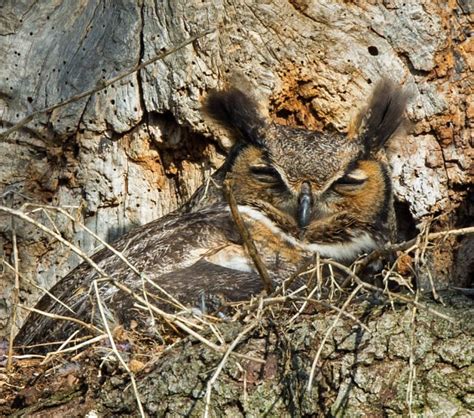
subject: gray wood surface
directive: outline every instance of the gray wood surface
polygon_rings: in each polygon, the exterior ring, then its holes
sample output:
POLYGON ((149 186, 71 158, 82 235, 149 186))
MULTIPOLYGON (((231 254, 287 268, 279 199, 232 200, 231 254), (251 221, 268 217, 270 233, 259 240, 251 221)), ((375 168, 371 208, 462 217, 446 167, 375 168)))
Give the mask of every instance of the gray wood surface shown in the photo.
MULTIPOLYGON (((190 1, 154 2, 150 1, 48 0, 42 2, 3 0, 0 15, 0 116, 4 130, 32 112, 55 104, 89 89, 201 31, 215 27, 215 31, 141 71, 89 97, 36 118, 0 142, 0 193, 4 205, 18 207, 25 203, 70 206, 75 217, 109 241, 135 225, 146 223, 179 207, 220 163, 230 144, 226 137, 211 138, 211 131, 200 112, 201 101, 208 90, 231 83, 253 91, 271 117, 280 122, 320 129, 330 125, 345 131, 351 118, 364 104, 375 82, 384 75, 406 85, 414 94, 408 113, 412 122, 411 133, 393 140, 389 154, 397 197, 408 204, 415 223, 421 223, 429 213, 438 214, 464 205, 472 156, 470 125, 474 112, 468 77, 473 68, 472 45, 467 36, 468 26, 467 3, 444 5, 434 1, 341 2, 337 1, 190 1)), ((48 288, 79 262, 78 258, 30 226, 16 220, 14 227, 19 239, 21 275, 48 288)), ((55 228, 86 251, 91 253, 98 242, 58 214, 37 212, 33 216, 55 228)), ((12 273, 4 267, 4 278, 0 283, 0 335, 7 331, 11 308, 12 273)), ((0 213, 0 253, 11 262, 11 218, 0 213)), ((449 245, 442 258, 440 283, 447 283, 453 255, 449 245)), ((23 279, 21 300, 30 304, 39 297, 39 292, 23 279)), ((452 217, 444 220, 446 226, 458 219, 452 217)), ((465 281, 461 268, 459 282, 465 281)))

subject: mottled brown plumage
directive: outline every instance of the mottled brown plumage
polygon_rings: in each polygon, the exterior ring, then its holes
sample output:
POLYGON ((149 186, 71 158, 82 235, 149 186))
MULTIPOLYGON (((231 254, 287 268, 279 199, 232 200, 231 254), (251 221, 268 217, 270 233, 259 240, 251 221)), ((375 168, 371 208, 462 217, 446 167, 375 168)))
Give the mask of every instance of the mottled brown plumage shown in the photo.
MULTIPOLYGON (((255 102, 239 90, 216 92, 210 94, 205 105, 206 112, 236 137, 236 145, 208 187, 202 186, 183 210, 133 230, 114 243, 114 247, 123 252, 130 262, 183 303, 200 307, 203 296, 207 301, 207 307, 214 308, 221 297, 231 300, 245 299, 261 290, 262 284, 244 247, 220 188, 224 179, 230 182, 240 212, 272 280, 279 282, 295 272, 297 268, 317 251, 323 256, 348 262, 384 243, 394 234, 392 193, 387 167, 374 156, 400 124, 407 96, 387 80, 377 86, 371 102, 354 125, 354 133, 348 136, 333 130, 320 133, 274 124, 261 115, 255 102)), ((37 309, 80 318, 84 321, 101 325, 91 284, 99 276, 88 264, 82 264, 54 286, 51 292, 72 309, 72 313, 48 296, 44 296, 38 304, 37 309)), ((16 343, 22 345, 66 338, 76 328, 76 324, 31 314, 17 337, 16 343)), ((111 322, 126 324, 139 317, 132 298, 107 282, 100 282, 100 292, 111 322)), ((143 293, 142 281, 106 248, 92 257, 115 281, 123 283, 139 294, 143 293)), ((149 301, 171 310, 173 306, 164 302, 158 290, 148 284, 149 301)), ((141 324, 146 326, 146 314, 141 324)))

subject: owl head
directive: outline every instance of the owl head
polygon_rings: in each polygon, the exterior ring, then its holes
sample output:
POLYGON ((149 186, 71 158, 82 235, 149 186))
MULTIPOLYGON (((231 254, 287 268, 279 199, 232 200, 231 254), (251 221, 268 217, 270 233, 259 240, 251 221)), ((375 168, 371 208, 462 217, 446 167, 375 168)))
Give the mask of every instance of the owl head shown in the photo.
POLYGON ((332 130, 318 132, 276 124, 262 116, 255 101, 243 92, 235 88, 211 93, 207 98, 205 109, 210 116, 229 131, 236 139, 236 144, 230 153, 225 165, 225 177, 231 182, 234 195, 239 204, 253 207, 260 211, 285 232, 308 242, 341 244, 370 233, 373 242, 378 242, 394 231, 390 220, 393 203, 391 185, 388 169, 385 164, 377 159, 377 153, 401 124, 408 95, 386 79, 377 84, 367 107, 361 110, 353 125, 352 134, 347 134, 332 130))

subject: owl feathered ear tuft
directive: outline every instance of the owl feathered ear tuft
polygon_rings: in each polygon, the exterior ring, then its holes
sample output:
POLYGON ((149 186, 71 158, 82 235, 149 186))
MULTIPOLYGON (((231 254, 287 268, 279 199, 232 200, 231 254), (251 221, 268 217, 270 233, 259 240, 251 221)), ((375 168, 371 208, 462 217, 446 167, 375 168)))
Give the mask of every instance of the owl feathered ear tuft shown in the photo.
POLYGON ((368 107, 359 114, 357 122, 357 135, 364 145, 366 153, 370 153, 376 151, 382 147, 386 142, 404 122, 404 113, 410 96, 407 92, 390 80, 386 79, 382 79, 376 86, 373 92, 368 107))
POLYGON ((236 87, 228 90, 210 92, 204 104, 204 111, 213 119, 225 128, 237 135, 238 139, 257 145, 262 145, 261 130, 266 126, 266 122, 260 113, 256 102, 236 87))

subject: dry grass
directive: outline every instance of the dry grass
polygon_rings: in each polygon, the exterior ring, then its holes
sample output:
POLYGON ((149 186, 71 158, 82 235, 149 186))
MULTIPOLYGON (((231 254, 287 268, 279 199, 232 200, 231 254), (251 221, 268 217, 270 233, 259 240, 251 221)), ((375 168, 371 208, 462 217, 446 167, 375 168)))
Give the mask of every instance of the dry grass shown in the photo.
MULTIPOLYGON (((360 319, 348 312, 348 307, 361 292, 382 294, 392 305, 396 301, 412 305, 410 356, 409 361, 410 374, 406 397, 409 412, 412 416, 413 386, 416 376, 416 369, 414 363, 416 314, 420 310, 428 310, 445 320, 452 321, 449 317, 426 306, 418 300, 419 296, 409 278, 398 272, 398 265, 409 255, 413 254, 414 266, 408 266, 414 270, 426 264, 426 255, 433 241, 452 235, 473 234, 474 227, 431 233, 428 225, 415 239, 376 251, 360 259, 350 268, 332 260, 321 259, 318 255, 303 266, 291 277, 284 280, 278 288, 274 289, 268 273, 240 216, 229 187, 223 187, 237 226, 243 238, 245 245, 261 277, 266 293, 255 297, 249 301, 228 304, 234 313, 230 320, 242 323, 242 330, 230 343, 226 343, 219 331, 219 318, 193 315, 189 318, 189 309, 136 268, 118 251, 106 243, 84 225, 79 222, 63 208, 40 205, 25 205, 19 210, 0 205, 0 211, 11 215, 11 224, 13 255, 13 265, 3 259, 2 264, 14 274, 14 282, 10 323, 15 324, 18 308, 40 313, 60 321, 73 321, 92 334, 78 339, 74 333, 64 341, 55 342, 58 348, 44 356, 15 356, 13 349, 14 326, 10 331, 6 368, 8 374, 12 372, 15 359, 30 359, 39 357, 44 365, 60 360, 61 356, 68 353, 77 353, 74 358, 79 359, 86 348, 107 340, 111 348, 104 361, 113 355, 129 376, 141 416, 144 412, 136 384, 133 368, 123 357, 115 340, 114 330, 110 329, 106 316, 106 309, 98 291, 98 283, 106 281, 135 300, 135 307, 147 311, 152 321, 162 321, 178 334, 192 337, 223 356, 208 382, 205 397, 205 416, 209 415, 213 387, 230 357, 261 363, 266 361, 234 351, 245 337, 260 326, 265 317, 274 315, 273 307, 284 307, 292 313, 285 324, 290 327, 311 305, 319 305, 336 312, 336 317, 319 342, 309 375, 307 390, 311 389, 315 371, 325 344, 333 332, 342 316, 348 317, 366 331, 371 331, 360 319), (98 273, 99 278, 93 281, 92 286, 102 321, 102 327, 86 323, 75 318, 42 312, 19 304, 19 294, 22 281, 28 282, 72 311, 68 306, 47 291, 21 275, 18 251, 16 225, 17 219, 29 223, 53 238, 78 255, 98 273), (123 284, 112 279, 82 250, 64 238, 50 216, 51 210, 60 213, 112 252, 127 265, 142 282, 141 293, 137 294, 123 284), (383 289, 362 280, 359 273, 372 262, 382 258, 389 253, 398 253, 398 257, 383 273, 383 289), (188 316, 168 313, 151 304, 145 284, 154 287, 170 305, 183 312, 188 312, 188 316), (32 217, 35 211, 41 211, 49 221, 50 227, 40 223, 32 217), (289 290, 294 281, 303 277, 306 284, 295 290, 289 290), (390 286, 394 282, 408 293, 390 291, 390 286), (210 330, 216 338, 218 345, 205 336, 205 330, 210 330), (345 276, 344 280, 336 279, 334 268, 345 276), (323 269, 329 270, 329 274, 324 274, 323 269)), ((169 55, 213 31, 209 30, 192 37, 145 62, 125 70, 117 76, 93 88, 47 108, 32 113, 0 134, 0 139, 5 140, 13 132, 24 127, 39 114, 45 113, 87 97, 169 55)), ((430 274, 433 296, 438 299, 434 282, 430 274)), ((0 382, 6 386, 20 388, 5 381, 0 382)), ((246 399, 246 377, 244 376, 244 399, 246 399)))
MULTIPOLYGON (((423 231, 422 238, 389 247, 360 259, 350 267, 329 259, 322 259, 318 256, 285 281, 270 294, 257 296, 248 301, 227 304, 235 313, 230 320, 242 323, 242 330, 229 344, 220 336, 218 324, 221 320, 215 317, 191 315, 184 305, 154 283, 164 297, 168 298, 171 305, 189 313, 185 316, 166 312, 151 304, 143 284, 140 295, 134 292, 122 283, 112 279, 85 253, 60 235, 57 228, 44 226, 30 215, 39 209, 47 212, 55 211, 60 213, 112 251, 145 283, 152 283, 143 273, 139 271, 119 252, 103 241, 63 209, 48 206, 36 207, 30 205, 19 210, 0 206, 0 210, 19 220, 29 223, 60 242, 79 256, 97 272, 99 277, 92 284, 102 322, 100 327, 69 317, 54 315, 24 306, 15 301, 14 316, 17 308, 23 308, 62 320, 74 321, 93 334, 81 340, 72 335, 65 341, 58 341, 59 348, 51 352, 42 360, 44 364, 49 364, 67 353, 76 353, 105 340, 109 342, 111 350, 107 356, 109 360, 113 356, 129 376, 140 413, 145 416, 136 384, 135 374, 127 360, 123 358, 114 337, 114 330, 110 329, 105 313, 106 307, 99 294, 98 283, 106 281, 135 300, 135 306, 148 312, 150 316, 169 325, 169 329, 178 332, 182 337, 189 336, 222 355, 221 361, 208 381, 205 397, 206 416, 210 414, 211 397, 213 388, 229 358, 244 359, 263 364, 266 360, 235 352, 243 338, 260 326, 265 318, 274 315, 273 307, 284 307, 286 311, 293 312, 287 321, 288 326, 295 322, 310 306, 319 305, 336 312, 335 319, 319 342, 309 375, 307 390, 311 390, 313 379, 324 345, 333 332, 342 316, 348 317, 370 333, 367 326, 347 310, 355 298, 363 293, 376 293, 385 297, 392 303, 396 301, 412 305, 412 329, 414 334, 417 311, 425 309, 445 320, 452 321, 449 317, 426 306, 418 300, 419 295, 413 289, 412 283, 397 271, 397 265, 404 255, 416 252, 425 254, 433 240, 440 239, 448 235, 472 234, 474 227, 434 233, 423 231), (363 280, 359 275, 370 259, 372 261, 391 251, 398 251, 398 258, 383 271, 384 287, 380 288, 363 280), (288 289, 297 278, 304 278, 306 284, 296 289, 288 289), (406 292, 396 292, 389 290, 393 281, 406 292), (207 330, 211 330, 218 343, 213 342, 205 336, 207 330), (346 276, 341 280, 341 274, 346 276), (338 278, 334 269, 338 271, 338 278)), ((409 361, 410 378, 407 390, 406 400, 410 413, 413 396, 413 383, 416 376, 413 353, 415 340, 412 336, 410 350, 412 354, 409 361)), ((14 266, 3 260, 4 265, 15 274, 15 288, 19 290, 22 277, 19 273, 18 256, 14 257, 14 266)), ((6 369, 11 372, 14 359, 26 358, 13 353, 12 338, 10 338, 6 369)), ((422 257, 418 257, 418 262, 422 263, 422 257)))

